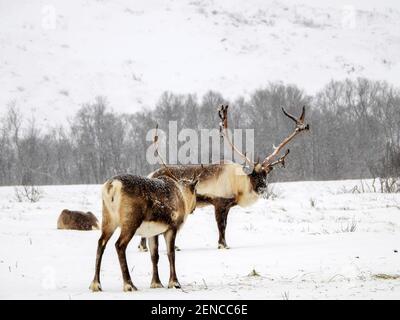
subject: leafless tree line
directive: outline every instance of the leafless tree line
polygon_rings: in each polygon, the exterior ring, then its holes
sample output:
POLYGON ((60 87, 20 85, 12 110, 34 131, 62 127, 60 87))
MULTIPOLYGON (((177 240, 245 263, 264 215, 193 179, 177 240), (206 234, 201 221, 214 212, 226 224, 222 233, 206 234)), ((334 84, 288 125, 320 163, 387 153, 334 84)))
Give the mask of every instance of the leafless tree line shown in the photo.
POLYGON ((149 143, 146 139, 146 133, 158 123, 160 128, 167 130, 169 121, 177 121, 178 129, 189 128, 199 130, 203 128, 218 128, 217 107, 222 103, 230 105, 232 127, 255 130, 255 151, 261 156, 271 151, 273 146, 292 129, 282 115, 281 106, 296 114, 302 105, 306 105, 311 132, 293 143, 286 170, 275 170, 273 179, 284 180, 318 180, 379 177, 400 177, 400 90, 387 83, 363 79, 331 82, 312 97, 293 85, 271 83, 264 88, 255 91, 248 99, 241 97, 234 101, 227 101, 221 94, 211 91, 199 99, 194 95, 163 94, 154 109, 130 114, 116 114, 111 108, 104 97, 97 97, 93 103, 85 104, 66 125, 48 129, 40 128, 32 118, 24 114, 15 103, 11 103, 0 116, 0 185, 23 185, 101 183, 110 176, 123 172, 146 174, 155 168, 146 162, 145 153, 149 143))

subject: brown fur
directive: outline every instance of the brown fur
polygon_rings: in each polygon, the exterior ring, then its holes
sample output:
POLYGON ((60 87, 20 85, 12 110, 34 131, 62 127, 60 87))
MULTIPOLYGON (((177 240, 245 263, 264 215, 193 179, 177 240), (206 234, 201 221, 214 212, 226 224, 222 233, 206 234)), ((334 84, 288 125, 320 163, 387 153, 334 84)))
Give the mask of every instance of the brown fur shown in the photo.
MULTIPOLYGON (((188 179, 194 175, 199 175, 199 183, 197 189, 197 206, 213 205, 215 209, 215 217, 218 225, 219 235, 218 248, 227 248, 225 237, 225 231, 227 223, 227 218, 230 208, 236 205, 243 207, 249 206, 255 202, 266 186, 266 177, 267 173, 263 170, 259 171, 254 170, 249 174, 245 173, 241 165, 234 163, 220 163, 222 164, 194 165, 168 166, 168 169, 160 168, 149 175, 149 177, 156 177, 166 174, 168 170, 176 177, 188 179)), ((139 249, 146 250, 146 244, 145 239, 142 239, 139 249)))
POLYGON ((124 282, 124 291, 132 291, 136 289, 131 280, 125 254, 126 248, 132 237, 136 234, 143 235, 150 238, 150 248, 153 265, 153 278, 150 287, 155 288, 162 286, 158 274, 158 235, 163 234, 167 244, 167 249, 170 266, 170 276, 169 287, 180 287, 175 270, 175 240, 177 232, 183 224, 188 214, 192 213, 196 206, 196 198, 195 189, 197 181, 182 180, 176 181, 168 176, 161 176, 157 178, 148 178, 126 174, 117 176, 104 183, 102 192, 103 206, 103 213, 102 234, 98 242, 95 276, 90 287, 92 291, 101 291, 100 280, 100 268, 103 252, 108 241, 117 227, 121 227, 121 234, 115 245, 118 255, 124 282))
POLYGON ((100 229, 98 220, 94 214, 90 212, 72 211, 65 209, 60 215, 57 222, 57 229, 82 230, 96 230, 100 229))
POLYGON ((159 168, 148 176, 155 178, 159 176, 164 175, 169 171, 179 179, 189 179, 195 175, 199 174, 199 183, 197 189, 197 195, 206 196, 210 198, 234 198, 236 202, 239 206, 246 207, 252 204, 258 199, 258 195, 261 191, 262 187, 259 182, 263 182, 265 187, 265 174, 253 172, 252 174, 248 174, 244 173, 242 166, 235 163, 226 163, 222 164, 197 165, 177 166, 168 166, 168 170, 164 168, 159 168))
POLYGON ((188 179, 194 176, 198 176, 200 181, 204 181, 211 178, 219 175, 223 170, 224 165, 218 164, 210 164, 206 165, 168 165, 168 169, 164 167, 157 170, 153 173, 148 175, 155 178, 163 175, 167 175, 169 171, 173 173, 176 178, 181 179, 188 179))

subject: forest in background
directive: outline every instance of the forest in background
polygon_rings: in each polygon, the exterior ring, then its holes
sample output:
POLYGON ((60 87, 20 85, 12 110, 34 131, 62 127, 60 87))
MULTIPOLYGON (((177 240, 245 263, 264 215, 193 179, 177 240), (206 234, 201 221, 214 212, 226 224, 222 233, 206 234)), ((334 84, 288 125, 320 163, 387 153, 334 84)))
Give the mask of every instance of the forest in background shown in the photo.
POLYGON ((357 179, 375 177, 400 177, 400 89, 385 82, 361 78, 356 80, 332 81, 314 95, 309 95, 295 85, 287 85, 280 83, 271 83, 253 92, 249 98, 240 97, 234 101, 228 101, 218 92, 210 91, 200 98, 195 95, 184 95, 167 92, 163 94, 153 109, 127 114, 114 113, 106 97, 96 97, 93 102, 84 104, 74 117, 61 126, 52 128, 40 128, 33 117, 24 113, 23 108, 12 101, 0 111, 0 185, 102 184, 108 178, 119 173, 127 173, 146 175, 159 166, 149 164, 146 160, 146 151, 150 143, 146 138, 147 132, 158 124, 160 129, 167 130, 169 121, 177 121, 178 129, 189 128, 197 130, 204 128, 218 128, 219 121, 217 109, 220 104, 229 104, 230 128, 254 129, 255 139, 255 159, 264 157, 272 152, 273 144, 277 144, 294 129, 293 123, 282 114, 281 107, 296 115, 300 112, 303 105, 307 107, 306 118, 311 127, 311 131, 296 138, 289 147, 291 152, 287 159, 287 167, 273 170, 272 181, 357 179))

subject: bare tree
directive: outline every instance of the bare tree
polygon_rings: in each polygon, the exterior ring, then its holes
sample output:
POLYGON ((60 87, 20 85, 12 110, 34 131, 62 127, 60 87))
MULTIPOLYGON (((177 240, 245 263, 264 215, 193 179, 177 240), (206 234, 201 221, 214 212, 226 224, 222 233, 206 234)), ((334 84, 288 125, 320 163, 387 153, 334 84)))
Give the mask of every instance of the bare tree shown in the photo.
MULTIPOLYGON (((290 151, 297 156, 298 161, 289 164, 286 169, 273 174, 270 180, 286 180, 364 178, 372 177, 386 179, 400 176, 397 170, 400 144, 400 90, 385 82, 362 79, 355 80, 332 81, 311 97, 296 86, 279 83, 270 83, 254 92, 248 97, 239 97, 232 104, 231 124, 233 128, 254 129, 255 134, 254 149, 270 152, 275 144, 288 134, 288 129, 281 111, 281 107, 293 113, 298 105, 308 105, 308 116, 312 129, 311 134, 294 142, 290 151)), ((167 92, 162 95, 154 109, 127 114, 118 114, 112 111, 105 97, 98 97, 92 102, 83 105, 67 126, 40 130, 34 119, 21 112, 14 101, 10 102, 4 113, 0 115, 0 185, 27 185, 81 183, 100 183, 110 176, 123 172, 146 174, 157 167, 146 163, 145 154, 147 132, 158 123, 163 130, 168 130, 168 121, 177 121, 177 129, 190 128, 197 130, 204 128, 217 128, 219 121, 216 111, 217 106, 229 103, 219 92, 210 91, 198 99, 195 95, 184 95, 167 92)), ((394 189, 392 181, 382 182, 385 187, 394 189)), ((256 160, 259 155, 250 155, 256 160)), ((223 149, 221 144, 221 158, 223 149)))

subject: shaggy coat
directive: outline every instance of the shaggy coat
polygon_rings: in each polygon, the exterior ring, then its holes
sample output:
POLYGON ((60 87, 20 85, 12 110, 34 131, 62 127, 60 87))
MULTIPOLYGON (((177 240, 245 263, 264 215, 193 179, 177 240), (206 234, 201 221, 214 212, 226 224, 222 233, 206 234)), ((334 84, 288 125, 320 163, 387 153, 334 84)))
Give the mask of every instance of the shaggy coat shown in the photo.
MULTIPOLYGON (((267 173, 263 170, 253 170, 250 174, 246 174, 240 164, 234 163, 224 163, 220 164, 196 165, 177 165, 173 166, 169 165, 167 169, 163 167, 151 173, 148 177, 158 177, 170 172, 179 179, 187 179, 195 175, 199 177, 199 182, 196 189, 197 199, 197 206, 213 205, 215 208, 215 215, 219 231, 218 248, 228 248, 225 238, 225 231, 227 223, 227 218, 230 208, 237 205, 244 207, 249 206, 256 202, 260 194, 266 189, 266 179, 267 173)), ((142 251, 147 251, 146 240, 147 239, 143 238, 139 247, 142 251)))
POLYGON ((117 227, 121 227, 121 234, 115 245, 118 255, 124 282, 124 291, 132 291, 136 289, 131 280, 125 254, 126 247, 134 235, 139 235, 150 239, 150 247, 153 266, 153 278, 150 286, 154 288, 162 286, 158 274, 158 235, 163 234, 167 244, 167 249, 170 266, 170 274, 169 287, 180 287, 175 270, 175 240, 177 231, 181 228, 188 215, 193 212, 196 206, 196 198, 195 189, 197 182, 184 179, 177 181, 167 176, 161 176, 157 178, 149 178, 126 174, 111 178, 102 187, 103 214, 102 227, 102 234, 98 242, 95 277, 90 287, 92 291, 100 291, 100 268, 102 256, 106 245, 117 227))
POLYGON ((57 229, 80 230, 96 230, 100 229, 100 225, 98 220, 94 214, 90 212, 72 211, 65 209, 60 215, 57 222, 57 229))

